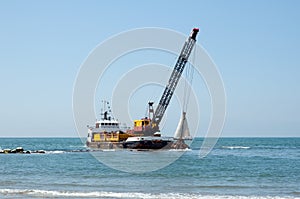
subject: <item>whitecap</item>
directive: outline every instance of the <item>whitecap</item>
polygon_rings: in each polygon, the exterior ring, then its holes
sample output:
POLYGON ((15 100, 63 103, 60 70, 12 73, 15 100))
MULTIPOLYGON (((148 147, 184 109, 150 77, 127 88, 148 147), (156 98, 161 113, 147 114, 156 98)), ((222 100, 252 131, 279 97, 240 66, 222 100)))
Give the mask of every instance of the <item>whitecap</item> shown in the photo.
POLYGON ((122 198, 145 199, 158 199, 156 198, 165 199, 211 199, 269 199, 283 199, 294 198, 292 197, 270 196, 252 196, 230 195, 217 195, 211 194, 203 195, 195 193, 152 193, 130 192, 112 192, 98 191, 90 192, 68 191, 45 190, 29 189, 0 189, 0 197, 1 194, 6 196, 11 195, 22 195, 26 197, 44 197, 48 198, 55 197, 59 197, 82 198, 100 198, 98 197, 105 198, 122 198))
POLYGON ((244 146, 222 146, 222 148, 229 149, 250 149, 250 147, 244 146))
POLYGON ((171 149, 168 151, 174 151, 183 152, 188 151, 192 151, 192 149, 188 148, 184 148, 186 149, 171 149))
POLYGON ((53 151, 46 151, 47 154, 60 154, 65 153, 65 151, 57 150, 53 151))

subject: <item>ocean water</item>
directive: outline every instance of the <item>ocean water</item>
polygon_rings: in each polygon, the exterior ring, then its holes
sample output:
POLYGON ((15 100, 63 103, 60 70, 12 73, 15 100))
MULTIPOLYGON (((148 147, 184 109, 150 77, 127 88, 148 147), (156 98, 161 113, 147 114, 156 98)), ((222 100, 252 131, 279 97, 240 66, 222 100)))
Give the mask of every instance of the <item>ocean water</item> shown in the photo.
POLYGON ((154 156, 159 156, 161 152, 165 154, 184 153, 181 157, 166 167, 155 171, 143 173, 125 172, 113 169, 98 161, 87 149, 80 139, 76 138, 0 138, 0 148, 14 148, 21 146, 26 150, 45 150, 46 154, 0 154, 0 198, 120 198, 167 199, 220 198, 237 198, 241 199, 256 198, 300 198, 300 138, 221 138, 208 156, 204 158, 198 157, 202 139, 198 138, 193 141, 190 151, 182 152, 171 151, 157 152, 131 151, 102 151, 98 153, 108 156, 112 159, 121 153, 126 153, 126 161, 120 161, 119 164, 125 167, 130 160, 138 157, 140 162, 147 161, 154 156))

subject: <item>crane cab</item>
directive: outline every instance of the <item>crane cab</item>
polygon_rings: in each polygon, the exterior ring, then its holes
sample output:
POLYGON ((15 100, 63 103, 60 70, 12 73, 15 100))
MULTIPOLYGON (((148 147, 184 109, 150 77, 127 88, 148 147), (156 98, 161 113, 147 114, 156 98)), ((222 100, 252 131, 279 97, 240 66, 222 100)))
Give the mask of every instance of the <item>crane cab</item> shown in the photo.
POLYGON ((156 124, 152 123, 151 119, 150 119, 146 117, 138 120, 134 120, 134 126, 133 131, 135 135, 148 136, 153 136, 153 133, 157 132, 156 124))
POLYGON ((150 119, 146 117, 147 118, 143 118, 139 120, 134 120, 134 131, 137 132, 141 132, 150 127, 152 126, 150 126, 151 122, 151 119, 150 119))

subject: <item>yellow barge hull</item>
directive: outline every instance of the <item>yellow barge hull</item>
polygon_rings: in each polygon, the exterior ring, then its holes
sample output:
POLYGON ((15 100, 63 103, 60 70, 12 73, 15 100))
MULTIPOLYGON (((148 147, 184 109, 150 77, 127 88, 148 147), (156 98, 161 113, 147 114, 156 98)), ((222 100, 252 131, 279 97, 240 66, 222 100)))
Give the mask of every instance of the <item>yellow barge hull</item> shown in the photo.
POLYGON ((87 141, 86 143, 87 147, 95 149, 121 149, 125 148, 123 146, 123 142, 108 142, 110 141, 104 142, 89 142, 87 141))

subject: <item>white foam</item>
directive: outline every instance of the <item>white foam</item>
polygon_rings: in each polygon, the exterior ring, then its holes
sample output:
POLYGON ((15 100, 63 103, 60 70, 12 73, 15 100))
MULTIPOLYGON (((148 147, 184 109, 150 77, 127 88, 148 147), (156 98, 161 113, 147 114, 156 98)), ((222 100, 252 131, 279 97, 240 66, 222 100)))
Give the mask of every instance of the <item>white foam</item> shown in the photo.
POLYGON ((113 151, 117 151, 114 149, 104 149, 102 151, 106 152, 113 151))
POLYGON ((65 151, 55 150, 57 151, 46 151, 47 154, 58 154, 65 153, 65 151))
MULTIPOLYGON (((295 198, 295 197, 265 196, 250 196, 228 195, 205 195, 185 193, 160 193, 156 194, 152 193, 127 192, 124 193, 120 192, 96 192, 98 191, 92 192, 86 192, 64 191, 51 191, 47 190, 25 189, 0 189, 0 195, 20 195, 36 197, 60 197, 81 198, 85 198, 87 197, 92 198, 96 198, 100 197, 105 198, 129 198, 140 199, 138 198, 147 199, 158 199, 156 198, 165 199, 284 199, 295 198)), ((295 199, 300 199, 299 197, 295 199)))
POLYGON ((251 147, 243 146, 222 146, 222 148, 231 149, 248 149, 251 147))
POLYGON ((186 148, 184 149, 171 149, 168 151, 178 151, 180 152, 185 151, 183 152, 188 151, 192 151, 192 149, 186 148))

